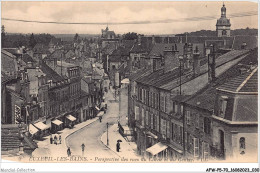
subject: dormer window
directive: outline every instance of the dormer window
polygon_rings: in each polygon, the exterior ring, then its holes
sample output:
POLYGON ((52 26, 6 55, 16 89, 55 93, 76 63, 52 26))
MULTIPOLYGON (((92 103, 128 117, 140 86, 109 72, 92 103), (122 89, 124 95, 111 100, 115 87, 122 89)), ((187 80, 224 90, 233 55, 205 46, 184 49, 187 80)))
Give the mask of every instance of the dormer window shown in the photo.
POLYGON ((223 118, 224 118, 226 110, 227 105, 227 101, 228 97, 226 96, 222 96, 220 100, 220 105, 219 116, 223 118))

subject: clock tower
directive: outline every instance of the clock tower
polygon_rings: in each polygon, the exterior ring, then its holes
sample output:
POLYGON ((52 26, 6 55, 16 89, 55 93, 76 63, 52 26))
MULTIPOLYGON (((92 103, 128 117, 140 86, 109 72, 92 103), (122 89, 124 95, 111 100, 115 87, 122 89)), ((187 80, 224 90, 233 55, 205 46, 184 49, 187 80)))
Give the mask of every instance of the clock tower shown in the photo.
POLYGON ((230 28, 231 24, 230 23, 230 19, 227 19, 226 16, 226 8, 224 3, 223 2, 223 7, 221 9, 221 18, 218 19, 216 24, 216 28, 217 36, 220 37, 230 37, 230 28))

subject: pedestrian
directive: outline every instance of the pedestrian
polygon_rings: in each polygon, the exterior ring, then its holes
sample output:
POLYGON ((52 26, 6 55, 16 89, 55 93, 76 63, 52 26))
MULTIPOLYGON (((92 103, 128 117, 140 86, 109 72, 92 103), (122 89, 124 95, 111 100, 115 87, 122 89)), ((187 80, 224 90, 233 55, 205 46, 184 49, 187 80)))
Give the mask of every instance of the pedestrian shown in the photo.
POLYGON ((118 153, 120 149, 120 145, 119 140, 116 145, 116 149, 118 153))
POLYGON ((54 139, 54 144, 58 145, 57 144, 57 136, 55 134, 54 139))
POLYGON ((71 152, 70 147, 68 147, 67 152, 68 157, 72 156, 71 155, 71 152))
POLYGON ((53 139, 51 134, 50 139, 50 144, 54 143, 53 142, 53 139))
POLYGON ((61 135, 59 135, 59 140, 61 145, 61 135))
POLYGON ((101 123, 102 121, 102 117, 100 115, 99 119, 101 123))
POLYGON ((82 148, 82 156, 84 156, 84 154, 85 144, 83 142, 81 146, 82 148))

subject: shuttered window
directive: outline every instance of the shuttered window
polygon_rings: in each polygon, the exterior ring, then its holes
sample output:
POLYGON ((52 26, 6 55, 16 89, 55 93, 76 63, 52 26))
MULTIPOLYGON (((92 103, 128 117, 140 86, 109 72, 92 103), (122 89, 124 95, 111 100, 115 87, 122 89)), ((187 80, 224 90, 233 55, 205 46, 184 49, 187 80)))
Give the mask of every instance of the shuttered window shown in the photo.
POLYGON ((190 124, 190 111, 186 111, 186 122, 189 126, 190 124))
POLYGON ((139 120, 139 107, 137 106, 135 106, 135 120, 139 120))
POLYGON ((151 129, 154 129, 154 116, 155 115, 151 114, 151 129))
POLYGON ((194 156, 195 158, 199 157, 199 142, 198 138, 193 138, 194 152, 194 156))
POLYGON ((195 127, 198 128, 199 128, 199 115, 197 114, 193 114, 195 118, 195 127))
POLYGON ((155 115, 157 116, 157 131, 160 132, 160 120, 159 115, 155 115))
POLYGON ((142 109, 142 121, 141 119, 142 122, 141 123, 143 127, 145 124, 145 112, 143 108, 142 109))
POLYGON ((167 121, 167 138, 170 138, 171 134, 170 129, 170 123, 171 122, 167 121))
POLYGON ((146 120, 145 123, 147 127, 149 123, 149 113, 150 112, 146 111, 146 120))
POLYGON ((227 100, 225 99, 221 99, 220 102, 220 117, 224 118, 227 104, 227 100))

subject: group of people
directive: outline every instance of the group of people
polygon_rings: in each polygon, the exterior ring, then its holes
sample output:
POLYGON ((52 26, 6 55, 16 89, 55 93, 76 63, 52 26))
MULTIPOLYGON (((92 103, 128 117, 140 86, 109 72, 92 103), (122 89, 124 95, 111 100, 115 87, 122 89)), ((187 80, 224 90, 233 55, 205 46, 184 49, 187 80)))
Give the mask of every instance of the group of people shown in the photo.
MULTIPOLYGON (((85 144, 83 142, 81 146, 82 152, 82 156, 84 156, 85 144)), ((70 157, 72 153, 70 147, 68 147, 67 152, 68 157, 70 157)))
POLYGON ((60 144, 61 144, 62 138, 61 140, 61 136, 60 134, 58 138, 55 134, 54 139, 51 134, 50 140, 50 144, 57 144, 55 145, 60 144))

